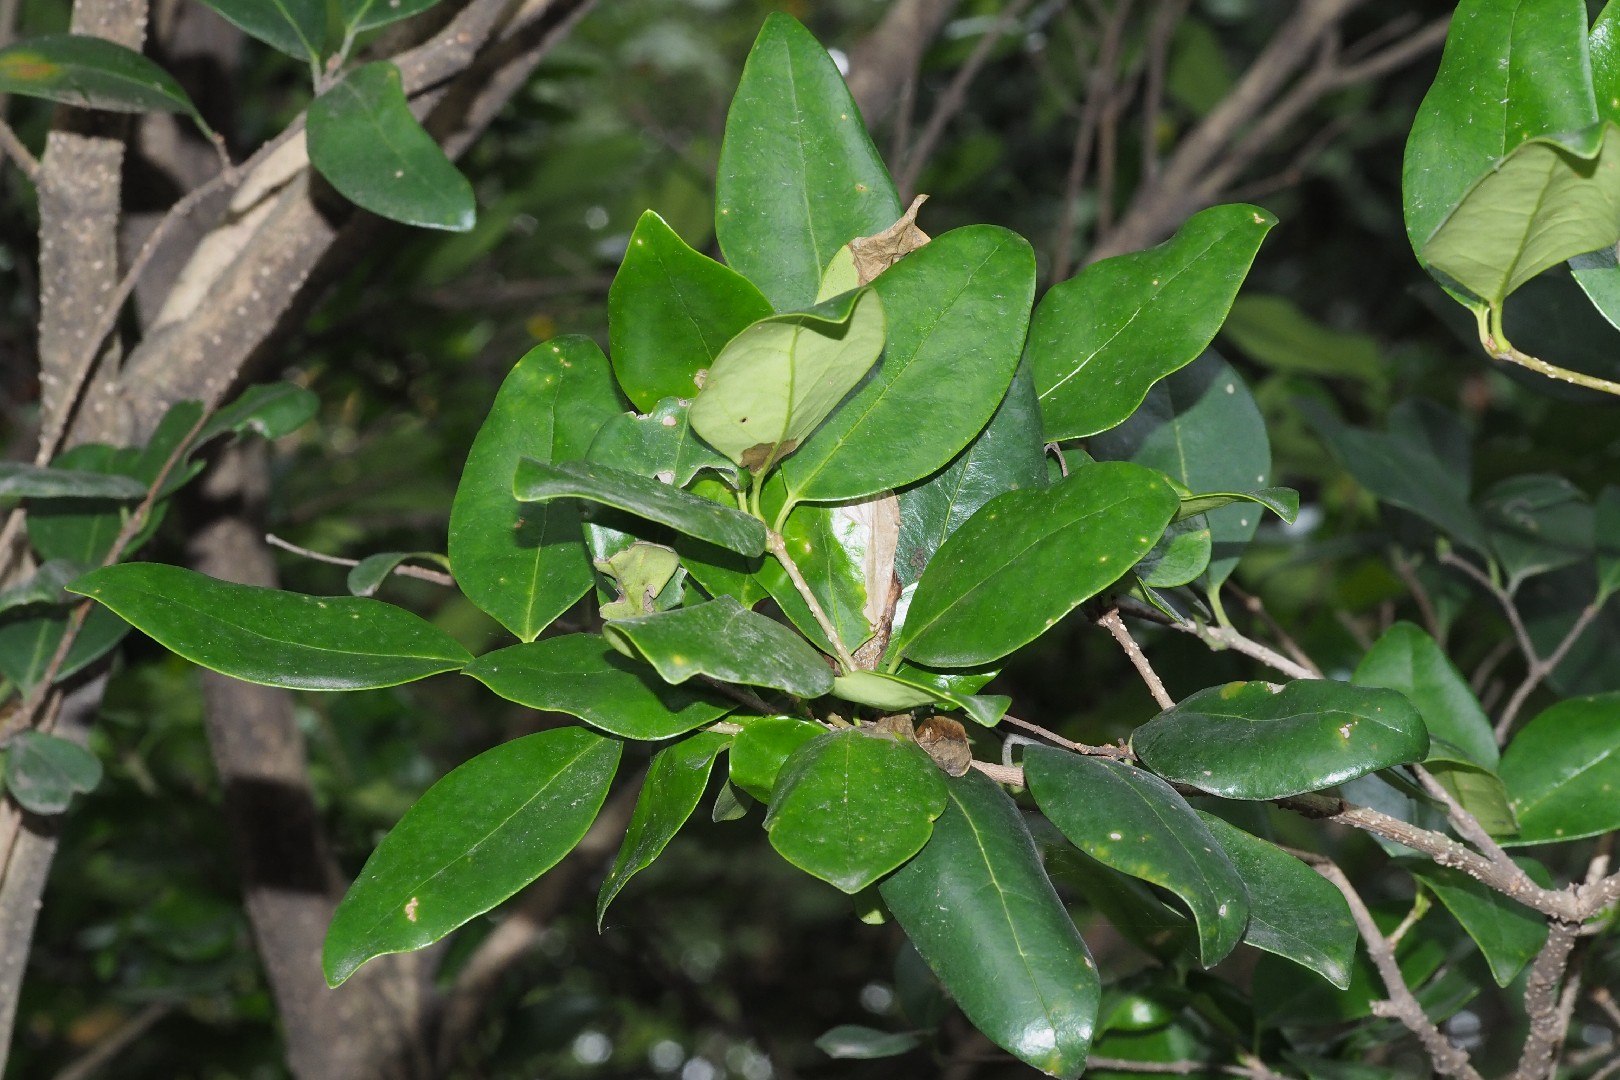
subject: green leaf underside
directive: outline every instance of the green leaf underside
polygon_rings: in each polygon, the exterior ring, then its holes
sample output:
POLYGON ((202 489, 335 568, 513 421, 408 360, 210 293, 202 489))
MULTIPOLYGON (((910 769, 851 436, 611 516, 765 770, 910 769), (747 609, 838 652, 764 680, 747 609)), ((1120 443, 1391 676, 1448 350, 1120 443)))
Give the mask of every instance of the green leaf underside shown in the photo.
POLYGON ((773 316, 752 324, 727 343, 710 368, 704 387, 691 406, 689 417, 693 430, 728 459, 761 475, 799 447, 867 373, 885 346, 885 317, 879 294, 869 289, 827 302, 812 311, 773 316))
POLYGON ((1053 1076, 1078 1078, 1086 1063, 1100 1000, 1100 987, 1095 965, 1044 870, 1017 805, 993 782, 976 772, 946 782, 948 802, 922 852, 879 886, 884 901, 916 948, 976 1028, 1019 1059, 1053 1076))
POLYGON ((607 505, 668 526, 684 534, 751 558, 765 552, 766 528, 758 519, 650 478, 595 463, 577 461, 548 464, 524 456, 518 463, 513 485, 513 496, 523 503, 544 502, 560 498, 578 498, 607 505))
POLYGON ((1233 683, 1197 692, 1136 730, 1130 742, 1143 764, 1162 777, 1228 798, 1263 800, 1320 790, 1386 767, 1425 759, 1430 741, 1417 710, 1399 692, 1319 680, 1301 680, 1288 683, 1276 694, 1263 682, 1233 683))
MULTIPOLYGON (((14 611, 0 619, 0 674, 25 691, 33 688, 45 675, 65 633, 71 617, 67 608, 14 611)), ((129 624, 109 610, 98 606, 91 609, 55 676, 57 682, 75 674, 116 647, 128 632, 129 624)))
POLYGON ((946 802, 945 784, 939 769, 917 746, 857 730, 830 732, 797 748, 780 768, 764 825, 777 852, 797 867, 851 895, 872 884, 921 850, 946 802))
POLYGON ((568 713, 614 735, 640 740, 656 740, 675 736, 715 721, 736 707, 717 694, 665 684, 652 670, 616 652, 602 637, 592 634, 569 634, 549 637, 483 654, 462 670, 500 696, 533 709, 568 713))
POLYGON ((1243 203, 1208 208, 1188 220, 1171 240, 1151 250, 1104 259, 1050 290, 1035 309, 1028 344, 1048 442, 1093 435, 1123 422, 1140 405, 1152 384, 1196 359, 1215 336, 1264 237, 1276 220, 1267 212, 1243 203))
POLYGON ((51 467, 39 467, 16 463, 0 463, 0 498, 100 498, 122 500, 138 500, 146 495, 148 486, 131 477, 122 475, 51 467))
POLYGON ((1200 962, 1208 969, 1226 957, 1242 938, 1249 916, 1249 902, 1244 883, 1214 837, 1182 797, 1164 781, 1144 771, 1123 764, 1042 747, 1028 747, 1023 757, 1025 776, 1037 804, 1064 836, 1094 859, 1118 871, 1169 889, 1186 903, 1198 926, 1200 962))
POLYGON ((614 646, 644 657, 668 683, 680 683, 700 674, 726 682, 771 687, 809 698, 830 692, 833 675, 821 656, 792 630, 766 617, 743 608, 728 595, 686 608, 608 622, 603 632, 614 646))
POLYGON ((1297 516, 1299 505, 1298 492, 1289 488, 1278 487, 1240 492, 1209 492, 1182 497, 1175 519, 1181 520, 1240 503, 1256 504, 1270 511, 1286 523, 1292 523, 1297 516))
POLYGON ((1459 748, 1469 761, 1494 771, 1500 757, 1491 722, 1461 674, 1431 637, 1416 625, 1403 621, 1395 624, 1381 636, 1356 669, 1351 681, 1358 686, 1382 687, 1400 692, 1417 708, 1431 737, 1459 748))
POLYGON ((1402 183, 1407 233, 1414 251, 1419 252, 1476 181, 1519 144, 1538 135, 1579 130, 1597 121, 1587 49, 1586 9, 1581 0, 1463 0, 1452 17, 1440 69, 1413 122, 1405 150, 1402 183))
POLYGON ((97 600, 171 651, 206 668, 250 682, 305 690, 353 690, 391 686, 462 667, 471 656, 450 636, 411 612, 373 600, 351 597, 318 597, 221 581, 174 566, 142 563, 103 567, 75 581, 68 590, 97 600))
POLYGON ((359 67, 318 97, 308 108, 307 138, 310 163, 344 196, 362 208, 386 218, 414 226, 464 232, 475 224, 476 204, 471 185, 414 117, 404 93, 399 70, 392 63, 380 62, 359 67))
MULTIPOLYGON (((1546 918, 1481 883, 1460 870, 1439 866, 1427 860, 1407 859, 1401 862, 1447 909, 1479 947, 1498 986, 1507 987, 1542 948, 1548 936, 1548 926, 1546 918)), ((1518 859, 1527 871, 1541 869, 1530 860, 1518 859)), ((1546 879, 1544 870, 1536 876, 1546 879)))
POLYGON ((32 37, 0 49, 0 93, 23 95, 81 107, 126 112, 182 112, 196 117, 196 108, 178 82, 162 68, 136 51, 98 37, 75 34, 49 34, 32 37))
POLYGON ((1040 415, 1028 362, 1020 364, 999 407, 983 431, 939 474, 900 491, 901 522, 895 562, 896 575, 903 587, 915 583, 942 543, 990 499, 1006 491, 1042 487, 1047 483, 1046 455, 1040 434, 1040 415))
POLYGON ((206 5, 240 30, 292 57, 309 64, 317 64, 325 51, 326 23, 326 4, 320 0, 202 0, 206 5))
POLYGON ((657 213, 646 211, 636 225, 620 267, 609 290, 610 351, 618 383, 638 409, 649 413, 662 398, 693 399, 699 388, 693 376, 709 367, 726 343, 751 324, 774 313, 770 304, 747 278, 688 247, 657 213))
POLYGON ((522 357, 506 377, 469 453, 451 510, 448 550, 455 578, 466 596, 523 641, 530 641, 592 586, 595 577, 585 554, 577 507, 569 502, 524 505, 512 496, 513 479, 520 459, 548 462, 583 459, 602 425, 621 413, 607 360, 589 338, 569 336, 538 346, 522 357))
POLYGON ((5 789, 24 809, 37 814, 60 814, 68 808, 74 794, 92 791, 99 784, 103 774, 102 763, 91 751, 66 739, 31 730, 19 733, 10 741, 5 756, 5 789))
POLYGON ((1540 713, 1513 737, 1502 757, 1500 772, 1520 827, 1519 836, 1503 843, 1525 844, 1569 841, 1620 829, 1620 694, 1609 693, 1565 700, 1540 713))
POLYGON ((755 284, 778 311, 794 310, 814 303, 824 269, 838 250, 854 238, 877 234, 900 219, 903 207, 837 67, 817 40, 791 16, 775 12, 767 17, 747 60, 729 110, 716 176, 716 234, 727 263, 755 284))
POLYGON ((1197 811, 1234 866, 1246 886, 1250 902, 1249 919, 1243 940, 1256 948, 1290 960, 1318 973, 1341 990, 1348 988, 1359 936, 1347 904, 1337 889, 1299 859, 1209 813, 1197 811))
POLYGON ((316 416, 320 401, 318 395, 303 387, 287 381, 249 386, 233 401, 212 414, 197 435, 195 443, 200 445, 217 436, 229 432, 241 434, 251 431, 263 438, 275 439, 291 433, 316 416))
POLYGON ((904 258, 877 278, 872 287, 882 301, 887 333, 881 361, 857 390, 782 468, 788 491, 793 500, 833 501, 870 495, 916 481, 946 464, 986 425, 1007 389, 1019 361, 1035 287, 1035 259, 1026 240, 994 226, 973 226, 948 232, 904 258))
POLYGON ((432 562, 448 570, 444 556, 433 552, 381 552, 366 557, 351 568, 345 579, 345 586, 352 595, 366 597, 373 596, 393 573, 404 564, 413 561, 432 562))
POLYGON ((351 35, 408 18, 436 5, 440 0, 339 0, 339 12, 347 34, 351 35))
POLYGON ((932 705, 963 710, 972 720, 992 727, 1010 706, 1010 699, 995 695, 976 696, 947 689, 938 678, 925 678, 919 669, 908 668, 896 673, 856 670, 835 679, 833 693, 842 699, 894 712, 932 705))
POLYGON ((1008 492, 992 499, 945 541, 924 572, 891 652, 924 664, 951 667, 984 664, 1006 655, 1040 635, 1081 602, 1106 589, 1152 548, 1179 504, 1174 490, 1156 473, 1131 463, 1088 464, 1049 488, 1008 492))
POLYGON ((887 1032, 859 1025, 846 1024, 832 1027, 815 1040, 816 1047, 831 1058, 847 1060, 870 1060, 891 1057, 910 1051, 919 1045, 918 1035, 907 1032, 887 1032))
POLYGON ((692 814, 706 789, 715 759, 730 744, 731 736, 713 732, 701 732, 658 752, 651 761, 621 847, 599 891, 596 912, 599 930, 608 906, 635 874, 652 864, 692 814))
POLYGON ((599 811, 617 767, 622 744, 579 728, 555 729, 517 739, 478 755, 449 773, 425 793, 378 846, 334 913, 323 951, 323 968, 329 985, 338 986, 364 962, 376 956, 422 948, 504 900, 555 865, 577 844, 599 811))
POLYGON ((730 781, 756 799, 769 804, 777 778, 784 763, 800 746, 826 733, 821 725, 805 720, 785 716, 742 720, 745 729, 735 737, 729 757, 730 781))
POLYGON ((1620 128, 1607 124, 1581 133, 1579 140, 1546 138, 1519 145, 1469 190, 1421 249, 1422 259, 1494 307, 1528 280, 1571 257, 1614 245, 1620 238, 1620 128))

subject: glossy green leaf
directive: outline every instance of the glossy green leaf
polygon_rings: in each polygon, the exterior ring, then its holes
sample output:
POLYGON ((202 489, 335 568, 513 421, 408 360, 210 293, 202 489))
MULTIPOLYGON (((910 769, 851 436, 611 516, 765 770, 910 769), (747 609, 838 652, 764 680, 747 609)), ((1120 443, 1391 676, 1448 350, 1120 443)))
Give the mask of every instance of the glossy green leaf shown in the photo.
POLYGON ((1525 579, 1585 560, 1593 553, 1594 529, 1593 509, 1580 489, 1561 476, 1534 473, 1511 477, 1496 484, 1480 498, 1479 510, 1494 556, 1505 573, 1508 592, 1515 592, 1525 579))
MULTIPOLYGON (((871 537, 851 509, 803 504, 792 512, 782 530, 784 545, 847 648, 854 651, 874 633, 867 615, 866 575, 871 537)), ((757 579, 797 629, 824 651, 835 652, 809 607, 780 563, 770 558, 758 570, 757 579)), ((775 496, 780 496, 780 485, 774 482, 766 487, 764 506, 768 518, 777 509, 775 496)))
POLYGON ((1620 121, 1620 7, 1609 1, 1591 25, 1588 41, 1592 85, 1599 120, 1620 121))
POLYGON ((212 414, 196 436, 195 443, 199 445, 219 435, 229 432, 241 435, 250 431, 262 438, 277 439, 293 432, 315 417, 319 407, 319 397, 309 390, 290 381, 249 386, 233 401, 212 414))
POLYGON ((1221 325, 1261 243, 1276 219, 1262 209, 1245 204, 1228 204, 1204 210, 1187 221, 1172 239, 1155 248, 1099 261, 1048 291, 1034 311, 1028 344, 1047 442, 1086 436, 1114 427, 1132 415, 1154 383, 1192 362, 1204 351, 1221 325))
POLYGON ((881 298, 888 334, 881 361, 869 377, 782 468, 793 501, 833 501, 871 495, 910 483, 942 467, 960 452, 989 421, 1011 380, 1023 346, 1035 284, 1035 259, 1027 242, 1015 234, 993 226, 974 226, 950 231, 909 255, 875 279, 871 289, 881 298))
POLYGON ((409 611, 373 600, 351 597, 320 597, 224 582, 174 566, 141 562, 105 567, 76 580, 68 590, 99 601, 168 649, 204 667, 250 682, 295 689, 352 690, 390 686, 463 667, 471 657, 452 637, 409 611))
POLYGON ((912 668, 895 673, 856 670, 835 678, 832 694, 844 700, 894 712, 934 705, 948 709, 961 709, 972 719, 987 726, 994 725, 1010 706, 1010 699, 993 695, 979 696, 953 691, 936 679, 925 679, 919 669, 912 668))
POLYGON ((579 728, 558 728, 514 740, 474 757, 445 776, 422 796, 378 846, 334 913, 323 951, 323 970, 330 986, 340 985, 364 962, 376 956, 422 948, 503 901, 556 864, 579 842, 599 811, 617 767, 622 744, 579 728))
POLYGON ((18 463, 0 463, 0 498, 92 498, 131 501, 145 498, 148 486, 132 477, 122 475, 51 467, 39 467, 18 463))
POLYGON ((887 1032, 860 1025, 845 1024, 836 1026, 825 1032, 815 1040, 815 1046, 831 1058, 849 1060, 871 1060, 897 1056, 916 1048, 919 1044, 918 1036, 909 1032, 887 1032))
POLYGON ((1076 606, 1111 585, 1151 548, 1175 511, 1179 499, 1167 482, 1153 471, 1128 463, 1099 463, 1079 468, 1053 487, 1009 492, 990 500, 943 544, 922 576, 891 652, 931 666, 971 666, 997 660, 1040 635, 1076 606))
POLYGON ((1429 750, 1429 738, 1418 711, 1398 692, 1322 680, 1291 681, 1275 694, 1265 682, 1238 682, 1197 692, 1136 730, 1130 743, 1143 764, 1163 778, 1233 799, 1270 799, 1320 790, 1389 766, 1423 760, 1429 750))
POLYGON ((1292 523, 1297 516, 1299 507, 1299 493, 1291 488, 1275 487, 1249 491, 1231 492, 1208 492, 1183 496, 1176 514, 1176 520, 1183 520, 1194 516, 1206 514, 1214 510, 1243 503, 1255 504, 1268 510, 1287 523, 1292 523))
MULTIPOLYGON (((1271 477, 1271 451, 1265 423, 1242 377, 1212 349, 1154 386, 1127 421, 1089 441, 1088 447, 1098 459, 1131 461, 1161 471, 1192 492, 1247 492, 1265 488, 1271 477)), ((1228 577, 1261 521, 1253 506, 1234 504, 1206 507, 1211 548, 1208 580, 1215 589, 1228 577)), ((1185 499, 1178 513, 1188 512, 1185 499)))
POLYGON ((990 499, 1006 491, 1046 486, 1047 480, 1046 456, 1040 433, 1040 412, 1028 363, 1021 363, 1005 396, 988 424, 950 464, 932 477, 899 491, 901 522, 896 557, 896 576, 903 586, 913 585, 942 543, 990 499))
POLYGON ((760 475, 798 448, 870 370, 884 347, 886 317, 877 292, 867 290, 839 298, 810 311, 774 316, 752 324, 727 343, 710 368, 705 384, 688 413, 693 430, 730 460, 760 475))
POLYGON ((1597 120, 1588 59, 1586 9, 1582 0, 1463 0, 1452 17, 1440 69, 1415 118, 1406 144, 1402 181, 1406 229, 1414 251, 1421 252, 1440 225, 1473 185, 1513 149, 1534 136, 1583 129, 1597 120))
POLYGON ((1503 755, 1499 774, 1509 791, 1520 828, 1519 837, 1503 843, 1529 844, 1567 841, 1598 835, 1620 828, 1620 694, 1603 694, 1565 700, 1538 714, 1514 736, 1503 755))
POLYGON ((1099 1006, 1100 990, 1096 967, 1047 876, 1019 809, 997 785, 975 771, 946 783, 949 801, 925 849, 880 886, 881 896, 909 938, 973 1025, 1012 1055, 1052 1076, 1077 1078, 1085 1066, 1099 1006))
POLYGON ((1620 127, 1608 123, 1573 135, 1535 139, 1518 146, 1473 185, 1420 249, 1421 259, 1493 307, 1499 307, 1506 296, 1543 271, 1578 255, 1620 242, 1620 127))
POLYGON ((519 460, 513 486, 514 496, 522 503, 542 503, 561 498, 576 498, 611 506, 745 556, 757 556, 765 551, 766 527, 758 519, 700 497, 690 495, 669 484, 591 462, 560 462, 547 464, 525 456, 519 460))
POLYGON ((1244 941, 1256 948, 1290 960, 1317 973, 1342 990, 1348 987, 1359 936, 1343 895, 1307 865, 1281 849, 1207 812, 1197 812, 1227 855, 1247 888, 1250 907, 1244 941))
POLYGON ((62 814, 68 808, 74 794, 92 792, 101 781, 103 770, 100 760, 90 750, 66 739, 28 729, 10 740, 5 756, 5 789, 22 808, 32 813, 46 815, 62 814))
POLYGON ((374 596, 382 585, 401 565, 411 561, 433 562, 445 571, 449 569, 448 560, 444 555, 433 552, 382 552, 364 558, 351 568, 345 580, 345 586, 352 595, 366 597, 374 596))
MULTIPOLYGON (((1569 260, 1571 275, 1597 312, 1611 326, 1620 327, 1620 266, 1614 248, 1606 248, 1578 255, 1569 260)), ((1537 349, 1563 358, 1566 353, 1537 349)), ((1516 331, 1515 338, 1523 338, 1523 331, 1516 331)), ((1620 122, 1620 117, 1615 117, 1612 122, 1620 122)))
POLYGON ((1206 517, 1198 515, 1172 521, 1156 544, 1133 568, 1133 575, 1140 585, 1152 589, 1164 589, 1187 585, 1203 574, 1210 564, 1213 551, 1212 535, 1206 517))
POLYGON ((781 766, 764 824, 774 848, 790 863, 851 895, 872 884, 921 850, 946 802, 944 775, 917 746, 852 728, 828 733, 799 747, 781 766))
POLYGON ((693 813, 706 788, 715 759, 729 744, 732 736, 703 731, 658 752, 651 761, 621 847, 599 891, 596 911, 599 930, 607 909, 631 878, 654 862, 693 813))
POLYGON ((1472 469, 1469 435, 1452 413, 1422 399, 1407 399, 1390 410, 1388 433, 1349 427, 1316 402, 1302 401, 1298 405, 1337 459, 1375 496, 1420 516, 1452 538, 1484 553, 1488 549, 1483 526, 1468 500, 1472 469))
POLYGON ((1404 621, 1396 623, 1379 638, 1357 667, 1351 681, 1356 686, 1382 687, 1400 692, 1416 707, 1431 737, 1456 747, 1469 760, 1493 770, 1500 758, 1492 724, 1464 678, 1438 644, 1418 626, 1404 621))
POLYGON ((1509 838, 1518 832, 1518 823, 1505 785, 1495 771, 1465 758, 1465 754, 1440 738, 1431 740, 1431 751, 1423 766, 1466 809, 1473 814, 1490 835, 1499 839, 1509 838))
POLYGON ((435 6, 440 0, 339 0, 338 9, 346 34, 352 36, 361 32, 405 19, 435 6))
POLYGON ((742 720, 744 730, 734 738, 729 760, 731 782, 758 800, 769 803, 777 778, 784 763, 799 747, 827 732, 820 724, 793 717, 781 716, 742 720))
MULTIPOLYGON (((0 674, 25 691, 33 688, 45 675, 71 620, 70 612, 64 608, 13 610, 0 619, 0 674)), ((57 681, 79 672, 117 646, 128 632, 130 624, 107 609, 96 607, 91 610, 56 674, 57 681)))
MULTIPOLYGON (((1404 859, 1401 864, 1441 902, 1479 947, 1498 986, 1507 987, 1541 949, 1548 935, 1547 919, 1459 870, 1440 866, 1425 859, 1404 859)), ((1551 885, 1550 876, 1533 860, 1517 859, 1522 868, 1535 873, 1545 887, 1551 885)))
POLYGON ((1209 830, 1182 797, 1165 782, 1142 770, 1112 761, 1032 745, 1023 756, 1024 771, 1031 793, 1045 815, 1068 839, 1094 859, 1118 871, 1168 889, 1186 903, 1198 926, 1200 961, 1205 968, 1214 966, 1237 946, 1249 918, 1249 902, 1243 880, 1209 830))
POLYGON ((832 674, 822 656, 790 629, 762 615, 746 610, 730 597, 722 597, 702 604, 609 623, 603 630, 609 642, 622 651, 645 657, 668 683, 677 684, 702 674, 722 681, 777 688, 803 697, 821 696, 832 688, 832 674))
POLYGON ((577 508, 570 502, 525 505, 512 496, 513 478, 521 458, 550 462, 583 459, 599 429, 620 412, 607 361, 595 343, 584 337, 564 337, 537 347, 521 358, 506 378, 472 446, 452 506, 449 527, 449 554, 455 577, 465 595, 523 641, 531 640, 589 589, 595 579, 584 551, 577 508))
POLYGON ((588 460, 684 487, 703 469, 712 469, 735 479, 735 466, 695 436, 690 427, 690 402, 666 397, 656 403, 647 415, 625 413, 612 418, 602 426, 589 450, 588 460))
POLYGON ((35 36, 0 49, 0 92, 44 99, 80 107, 125 112, 182 112, 203 123, 181 85, 161 67, 134 50, 99 37, 75 34, 48 34, 35 36))
POLYGON ((310 163, 346 198, 368 211, 409 225, 460 232, 473 229, 477 209, 471 185, 416 119, 405 96, 398 67, 385 61, 359 67, 318 97, 307 109, 307 138, 310 163))
POLYGON ((533 709, 568 713, 614 735, 637 740, 658 740, 681 734, 717 720, 735 707, 719 695, 664 683, 651 669, 621 655, 596 634, 571 634, 553 636, 483 654, 462 670, 500 696, 533 709))
POLYGON ((206 5, 243 32, 296 59, 311 65, 317 65, 325 52, 327 24, 325 3, 321 0, 202 0, 206 5))
POLYGON ((790 15, 769 14, 751 50, 728 113, 716 177, 716 234, 728 264, 754 282, 779 312, 801 308, 815 301, 823 271, 838 250, 854 238, 877 234, 901 218, 902 205, 837 67, 814 37, 790 15))
POLYGON ((631 235, 625 256, 609 290, 610 350, 618 383, 637 408, 649 412, 664 398, 692 399, 698 394, 697 372, 708 368, 729 340, 753 323, 772 314, 772 306, 754 285, 735 271, 689 248, 661 217, 650 210, 643 214, 631 235))

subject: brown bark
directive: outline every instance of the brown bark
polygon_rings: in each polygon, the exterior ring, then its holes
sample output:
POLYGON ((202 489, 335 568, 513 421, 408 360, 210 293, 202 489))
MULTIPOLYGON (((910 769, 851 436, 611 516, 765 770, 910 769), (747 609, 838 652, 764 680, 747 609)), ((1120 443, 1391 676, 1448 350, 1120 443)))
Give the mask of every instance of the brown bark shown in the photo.
POLYGON ((923 54, 957 6, 957 0, 895 0, 879 25, 855 46, 850 56, 850 68, 846 81, 866 123, 874 128, 900 97, 905 84, 916 77, 923 54))
MULTIPOLYGON (((321 965, 321 945, 343 887, 327 845, 309 783, 304 741, 296 725, 291 693, 203 671, 201 675, 208 743, 224 788, 225 810, 241 871, 247 914, 285 1032, 288 1062, 295 1076, 312 1080, 378 1080, 428 1076, 419 1021, 424 990, 420 953, 378 958, 336 990, 326 987, 321 965)), ((205 484, 204 493, 222 513, 195 535, 192 548, 195 569, 219 579, 266 587, 278 586, 273 559, 262 539, 261 510, 269 486, 263 445, 247 444, 225 453, 205 484)))

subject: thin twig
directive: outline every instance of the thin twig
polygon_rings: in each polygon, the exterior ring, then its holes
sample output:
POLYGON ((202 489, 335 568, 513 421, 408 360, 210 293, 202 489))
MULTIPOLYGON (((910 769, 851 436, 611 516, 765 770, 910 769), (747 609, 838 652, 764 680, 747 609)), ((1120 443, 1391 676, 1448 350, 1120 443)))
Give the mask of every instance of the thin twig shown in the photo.
POLYGON ((1474 814, 1469 811, 1427 770, 1420 765, 1414 765, 1413 770, 1420 783, 1429 794, 1444 805, 1449 819, 1459 834, 1471 843, 1495 865, 1507 875, 1520 874, 1528 878, 1508 854, 1490 835, 1474 814))
POLYGON ((1121 619, 1117 608, 1111 608, 1096 620, 1098 624, 1108 630, 1119 644, 1147 687, 1154 700, 1161 710, 1173 708, 1175 703, 1143 651, 1121 619))
POLYGON ((1617 1038, 1620 1038, 1620 1003, 1616 1002, 1612 992, 1607 987, 1597 987, 1591 993, 1591 998, 1606 1015, 1610 1022, 1615 1026, 1617 1038))
POLYGON ((1349 879, 1335 863, 1323 858, 1310 860, 1315 870, 1339 890, 1349 907, 1354 921, 1364 941, 1370 958, 1379 972, 1389 996, 1387 1001, 1374 1003, 1375 1014, 1397 1019, 1418 1038, 1427 1051, 1438 1073, 1468 1080, 1481 1080, 1466 1051, 1453 1045, 1430 1019, 1406 982, 1395 957, 1393 947, 1377 926, 1370 912, 1349 879))
POLYGON ((1095 746, 1071 741, 1041 726, 1006 713, 1002 718, 1003 722, 1030 732, 1062 748, 1087 756, 1107 757, 1116 760, 1127 761, 1133 759, 1133 755, 1126 749, 1116 746, 1095 746))
POLYGON ((1250 614, 1259 618, 1267 627, 1286 653, 1303 667, 1313 672, 1316 678, 1323 677, 1319 666, 1309 656, 1278 620, 1272 616, 1261 598, 1244 590, 1229 580, 1224 586, 1232 591, 1250 614))
POLYGON ((1443 648, 1445 644, 1444 630, 1429 592, 1417 575, 1417 562, 1406 557, 1399 548, 1390 551, 1390 562, 1417 605, 1427 632, 1443 648))
POLYGON ((132 1045, 152 1027, 173 1012, 176 1006, 171 1002, 154 1002, 147 1005, 115 1028, 80 1057, 55 1075, 54 1080, 88 1080, 132 1045))
POLYGON ((1119 609, 1123 614, 1164 625, 1181 632, 1197 636, 1216 649, 1229 649, 1257 660, 1294 679, 1317 679, 1321 676, 1293 660, 1229 627, 1214 627, 1193 623, 1184 623, 1170 619, 1153 607, 1122 597, 1118 602, 1119 609))
POLYGON ((981 38, 938 99, 915 143, 906 152, 895 180, 904 200, 914 195, 919 175, 933 154, 948 124, 962 109, 966 102, 969 87, 1011 25, 1029 5, 1032 0, 1011 0, 991 27, 981 38))
POLYGON ((1160 0, 1148 37, 1144 82, 1143 114, 1141 132, 1141 183, 1152 183, 1160 170, 1158 148, 1164 89, 1167 71, 1169 46, 1175 28, 1181 21, 1190 0, 1160 0))
POLYGON ((39 161, 26 147, 17 136, 12 128, 4 120, 0 118, 0 151, 13 160, 31 183, 37 183, 41 165, 39 161))
POLYGON ((1091 155, 1103 114, 1112 95, 1112 82, 1122 43, 1124 24, 1130 5, 1122 2, 1115 15, 1105 26, 1096 60, 1089 75, 1087 92, 1070 157, 1070 165, 1066 176, 1050 279, 1056 282, 1066 279, 1072 266, 1076 227, 1075 220, 1081 190, 1090 165, 1091 155))
POLYGON ((855 662, 842 641, 840 636, 791 556, 780 533, 773 529, 767 531, 767 548, 783 568, 796 590, 805 601, 817 623, 827 638, 846 674, 858 670, 855 662))
POLYGON ((1502 637, 1479 662, 1469 680, 1469 686, 1476 695, 1483 695, 1492 675, 1503 660, 1517 648, 1517 644, 1511 637, 1502 637))
MULTIPOLYGON (((304 548, 271 534, 265 534, 264 539, 267 544, 319 562, 351 568, 358 565, 361 560, 327 554, 304 548)), ((455 579, 448 573, 401 562, 391 569, 391 574, 419 579, 448 587, 456 586, 455 579)))

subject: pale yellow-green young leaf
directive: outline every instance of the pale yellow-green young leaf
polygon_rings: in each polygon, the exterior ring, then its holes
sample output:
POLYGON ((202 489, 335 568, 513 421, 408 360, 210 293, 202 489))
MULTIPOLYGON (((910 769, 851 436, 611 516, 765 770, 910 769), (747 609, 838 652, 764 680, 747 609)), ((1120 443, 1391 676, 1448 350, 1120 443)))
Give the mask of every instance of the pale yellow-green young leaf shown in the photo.
POLYGON ((885 319, 878 294, 866 290, 837 305, 828 304, 812 311, 772 316, 754 323, 731 340, 716 358, 689 414, 692 428, 715 449, 757 475, 763 475, 794 450, 829 415, 879 358, 885 340, 885 319))
POLYGON ((1568 258, 1615 244, 1620 238, 1620 127, 1604 123, 1573 136, 1536 138, 1521 144, 1471 188, 1422 248, 1423 261, 1446 274, 1495 308, 1523 283, 1568 258))

